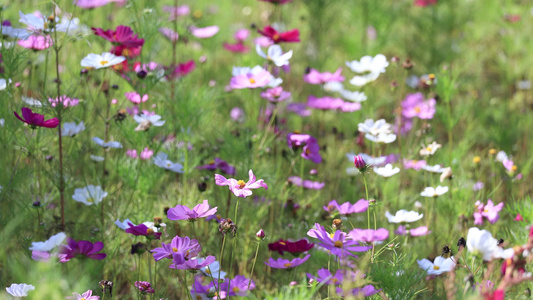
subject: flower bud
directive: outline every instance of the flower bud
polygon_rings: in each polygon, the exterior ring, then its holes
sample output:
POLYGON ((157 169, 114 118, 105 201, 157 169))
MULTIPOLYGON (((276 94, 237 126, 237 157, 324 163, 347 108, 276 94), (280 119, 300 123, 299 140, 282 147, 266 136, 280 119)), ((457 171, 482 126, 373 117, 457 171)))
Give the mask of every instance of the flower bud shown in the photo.
POLYGON ((361 155, 356 155, 354 159, 354 164, 357 169, 359 169, 360 172, 364 172, 364 171, 367 167, 367 165, 365 161, 364 160, 361 155))
POLYGON ((256 234, 256 239, 259 240, 263 240, 265 238, 265 234, 263 229, 260 229, 256 234))

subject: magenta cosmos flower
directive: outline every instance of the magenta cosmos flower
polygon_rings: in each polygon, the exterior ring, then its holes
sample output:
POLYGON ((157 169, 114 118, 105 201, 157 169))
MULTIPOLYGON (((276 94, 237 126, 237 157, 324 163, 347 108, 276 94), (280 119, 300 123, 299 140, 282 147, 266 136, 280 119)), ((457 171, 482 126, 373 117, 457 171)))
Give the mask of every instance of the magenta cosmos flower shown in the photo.
POLYGON ((16 113, 18 112, 14 112, 14 115, 20 120, 30 125, 31 128, 35 129, 36 127, 55 128, 59 125, 59 121, 57 118, 53 118, 48 120, 44 120, 44 115, 33 113, 31 109, 29 108, 24 107, 21 109, 22 113, 22 118, 16 113))
POLYGON ((476 210, 473 215, 475 220, 474 223, 476 225, 481 225, 483 222, 483 218, 486 218, 493 225, 499 218, 499 212, 503 209, 504 203, 502 202, 495 206, 491 199, 489 199, 486 205, 477 200, 475 204, 476 206, 476 210))
POLYGON ((122 45, 129 48, 134 48, 142 46, 144 43, 144 39, 139 39, 137 35, 133 35, 133 32, 131 28, 127 26, 120 25, 114 30, 104 30, 100 28, 91 28, 95 35, 97 35, 111 42, 116 46, 122 45))
POLYGON ((135 104, 139 104, 148 101, 149 97, 147 94, 144 94, 141 98, 141 95, 135 92, 126 92, 125 95, 126 98, 131 102, 135 104))
POLYGON ((143 281, 136 281, 134 285, 136 285, 135 286, 141 294, 151 294, 155 293, 155 291, 152 287, 150 283, 151 282, 143 281))
POLYGON ((237 180, 232 178, 228 179, 221 175, 215 173, 215 181, 217 185, 222 186, 229 186, 230 191, 232 191, 235 196, 244 198, 248 196, 252 195, 252 189, 256 189, 261 188, 269 189, 267 185, 263 179, 256 180, 256 178, 252 170, 249 170, 249 181, 245 182, 242 180, 237 180))
POLYGON ((106 253, 97 253, 103 249, 104 245, 100 240, 94 244, 88 241, 82 240, 78 241, 78 242, 71 238, 67 238, 67 245, 61 245, 59 252, 60 254, 64 255, 63 261, 68 261, 73 258, 84 257, 97 260, 101 260, 106 257, 106 253))
POLYGON ((188 237, 183 237, 175 236, 169 244, 161 243, 162 247, 156 248, 151 251, 155 260, 158 261, 164 258, 171 259, 174 254, 179 252, 184 253, 184 259, 190 259, 197 256, 201 250, 201 247, 196 239, 192 239, 192 240, 188 237))
POLYGON ((250 48, 247 46, 242 43, 244 42, 237 42, 233 44, 228 43, 224 43, 223 46, 225 49, 231 52, 238 53, 245 53, 249 52, 250 48))
POLYGON ((415 0, 414 4, 415 6, 424 7, 432 5, 436 5, 437 4, 437 0, 415 0))
POLYGON ((148 239, 150 240, 155 239, 160 239, 160 238, 162 234, 161 232, 156 232, 151 228, 148 227, 144 224, 135 225, 130 222, 128 222, 129 228, 124 231, 127 233, 129 233, 135 236, 144 236, 148 239))
POLYGON ((178 205, 175 207, 168 210, 167 215, 168 219, 173 220, 181 220, 196 221, 196 219, 201 218, 208 217, 215 214, 217 211, 217 207, 210 209, 210 207, 207 200, 203 200, 203 203, 195 206, 192 210, 188 207, 183 205, 178 205))
POLYGON ((414 94, 408 94, 402 103, 402 115, 407 118, 412 118, 416 117, 422 119, 432 119, 436 111, 436 100, 432 99, 425 101, 423 94, 419 92, 414 94))
POLYGON ((384 228, 380 228, 376 230, 370 229, 358 229, 356 228, 349 232, 349 236, 352 240, 357 241, 368 243, 376 241, 382 241, 388 238, 389 234, 388 230, 384 228))
POLYGON ((89 290, 87 291, 80 295, 81 294, 74 292, 73 294, 73 298, 71 299, 78 300, 99 300, 100 298, 101 297, 94 295, 93 297, 92 292, 92 290, 89 290))
POLYGON ((269 84, 272 79, 272 75, 266 70, 259 66, 255 66, 254 68, 235 68, 233 72, 233 76, 230 81, 230 88, 235 89, 256 88, 263 87, 269 84))
POLYGON ((28 49, 37 50, 43 50, 48 48, 52 46, 53 45, 53 41, 50 37, 49 35, 45 36, 39 35, 32 35, 25 40, 20 40, 16 43, 21 46, 28 49))
POLYGON ((304 74, 304 80, 306 83, 313 84, 323 84, 329 82, 335 81, 336 82, 341 82, 345 80, 345 78, 341 75, 342 69, 342 68, 337 69, 334 73, 326 72, 320 73, 320 72, 316 70, 311 68, 307 74, 304 74))
POLYGON ((212 161, 205 165, 199 166, 198 165, 197 169, 214 171, 218 169, 225 173, 229 175, 235 175, 236 171, 235 167, 232 166, 225 161, 217 157, 216 157, 214 161, 212 161))
POLYGON ((170 78, 179 78, 184 76, 188 74, 194 70, 196 66, 194 60, 190 60, 184 63, 180 64, 179 64, 171 70, 170 78))
POLYGON ((299 30, 298 29, 294 29, 286 32, 278 32, 277 30, 270 26, 266 26, 263 30, 258 30, 258 33, 270 39, 272 42, 277 44, 283 42, 300 42, 299 34, 299 30))
POLYGON ((331 212, 335 209, 341 215, 349 215, 355 213, 359 213, 364 212, 368 209, 369 205, 368 201, 363 199, 359 199, 355 204, 351 204, 350 202, 346 202, 340 205, 338 204, 336 200, 333 200, 329 202, 327 206, 323 206, 324 210, 331 212))
POLYGON ((298 266, 304 263, 309 259, 311 255, 310 256, 309 254, 302 258, 295 258, 291 260, 280 258, 276 260, 272 259, 274 258, 269 258, 268 262, 264 263, 272 268, 279 269, 284 269, 293 268, 298 266))

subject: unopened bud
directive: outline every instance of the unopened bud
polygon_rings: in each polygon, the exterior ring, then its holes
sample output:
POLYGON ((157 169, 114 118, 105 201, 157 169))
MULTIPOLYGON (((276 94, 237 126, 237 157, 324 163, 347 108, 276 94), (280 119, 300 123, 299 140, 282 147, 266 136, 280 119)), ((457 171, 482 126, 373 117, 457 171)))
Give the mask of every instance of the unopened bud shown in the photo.
POLYGON ((256 234, 256 239, 259 240, 263 240, 265 237, 265 233, 263 229, 260 229, 256 234))
POLYGON ((405 69, 409 70, 413 68, 413 63, 409 60, 411 59, 407 59, 402 63, 402 67, 405 69))
POLYGON ((356 155, 354 159, 354 164, 357 169, 359 169, 360 172, 364 172, 366 170, 367 166, 366 162, 365 161, 361 155, 356 155))

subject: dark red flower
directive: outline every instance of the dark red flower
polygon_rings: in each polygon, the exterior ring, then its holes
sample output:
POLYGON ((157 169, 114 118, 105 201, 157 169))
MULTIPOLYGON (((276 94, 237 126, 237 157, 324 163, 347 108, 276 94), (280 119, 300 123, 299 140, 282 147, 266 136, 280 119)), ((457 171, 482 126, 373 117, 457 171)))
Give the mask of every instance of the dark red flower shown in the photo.
POLYGON ((144 39, 139 39, 137 35, 133 35, 133 32, 131 28, 127 26, 120 25, 114 31, 110 29, 105 31, 100 28, 91 28, 94 33, 95 34, 111 42, 116 46, 121 45, 130 48, 135 48, 144 45, 144 39))
POLYGON ((279 241, 272 243, 268 244, 269 251, 278 251, 282 256, 284 252, 288 252, 296 256, 297 256, 304 252, 308 251, 314 247, 314 243, 309 243, 306 239, 302 239, 295 242, 291 242, 286 240, 280 239, 279 241))
POLYGON ((135 225, 129 222, 128 221, 129 228, 124 231, 128 233, 132 234, 136 236, 144 236, 149 239, 160 239, 160 238, 162 234, 161 232, 156 232, 151 228, 150 228, 143 224, 135 225))
POLYGON ((128 47, 124 45, 120 45, 112 47, 111 52, 115 55, 120 56, 124 56, 129 58, 133 58, 139 56, 141 52, 142 47, 141 46, 137 47, 128 47))
POLYGON ((266 26, 263 30, 258 30, 258 34, 259 33, 264 36, 270 38, 274 43, 289 42, 300 42, 299 35, 299 31, 298 29, 294 29, 289 31, 283 32, 279 32, 270 26, 266 26))
POLYGON ((57 118, 53 118, 48 120, 44 120, 44 115, 33 113, 31 109, 29 108, 24 107, 21 109, 22 113, 22 118, 16 113, 18 112, 14 112, 14 115, 20 120, 28 124, 33 128, 35 129, 37 127, 55 128, 59 125, 59 121, 57 118))

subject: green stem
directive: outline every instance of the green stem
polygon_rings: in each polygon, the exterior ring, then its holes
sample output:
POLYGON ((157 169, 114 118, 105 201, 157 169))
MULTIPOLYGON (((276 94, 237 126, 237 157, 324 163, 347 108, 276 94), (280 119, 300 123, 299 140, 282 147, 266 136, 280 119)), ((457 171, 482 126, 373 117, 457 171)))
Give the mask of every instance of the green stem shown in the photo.
MULTIPOLYGON (((220 266, 218 275, 218 279, 220 279, 220 272, 222 268, 223 259, 223 255, 225 246, 226 234, 224 234, 224 235, 221 247, 220 258, 220 266)), ((217 299, 220 300, 220 284, 217 284, 217 299)))
MULTIPOLYGON (((362 173, 364 182, 366 198, 367 201, 369 201, 368 191, 366 177, 364 173, 362 173)), ((370 203, 369 206, 367 210, 367 222, 368 228, 366 229, 370 229, 370 212, 369 214, 370 208, 370 203)))
POLYGON ((253 263, 251 271, 250 278, 248 286, 247 290, 248 289, 249 291, 251 283, 252 282, 253 274, 256 262, 257 256, 258 256, 258 252, 260 244, 260 241, 259 243, 258 241, 257 246, 253 263))

